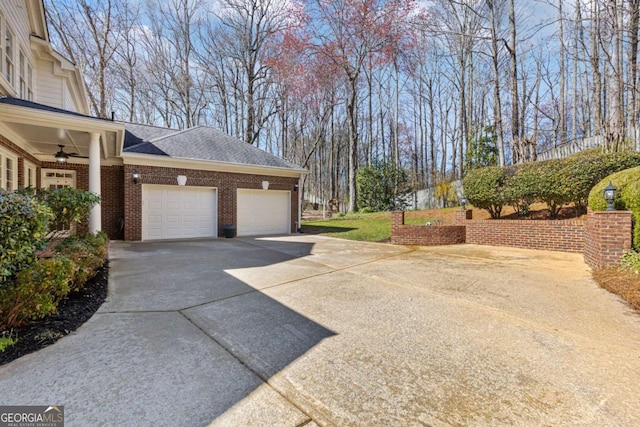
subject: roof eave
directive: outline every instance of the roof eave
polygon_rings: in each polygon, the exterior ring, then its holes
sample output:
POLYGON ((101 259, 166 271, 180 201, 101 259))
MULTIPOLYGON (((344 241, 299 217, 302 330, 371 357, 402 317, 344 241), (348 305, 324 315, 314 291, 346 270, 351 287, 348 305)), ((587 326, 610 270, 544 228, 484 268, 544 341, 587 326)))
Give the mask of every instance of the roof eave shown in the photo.
POLYGON ((127 152, 123 152, 122 157, 125 164, 133 164, 143 166, 169 167, 198 170, 208 170, 222 172, 274 176, 282 176, 286 177, 299 178, 303 175, 308 174, 307 170, 300 168, 290 168, 269 166, 253 165, 237 163, 198 159, 194 159, 127 152))

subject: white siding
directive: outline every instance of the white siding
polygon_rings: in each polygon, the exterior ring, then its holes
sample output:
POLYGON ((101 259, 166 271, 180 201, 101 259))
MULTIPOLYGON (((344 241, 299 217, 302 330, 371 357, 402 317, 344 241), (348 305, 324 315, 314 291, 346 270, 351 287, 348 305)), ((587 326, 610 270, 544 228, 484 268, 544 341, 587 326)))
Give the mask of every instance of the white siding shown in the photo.
MULTIPOLYGON (((77 75, 78 71, 67 61, 57 54, 53 53, 49 47, 41 41, 31 39, 30 35, 32 31, 28 13, 39 13, 40 8, 32 3, 41 0, 0 0, 0 16, 6 26, 11 30, 14 40, 13 44, 14 48, 14 82, 10 86, 0 72, 0 93, 20 97, 20 51, 27 58, 27 62, 33 67, 33 101, 59 108, 75 111, 85 112, 84 100, 78 100, 77 96, 81 96, 85 93, 83 88, 78 89, 76 85, 80 80, 77 75)), ((35 25, 40 25, 41 16, 33 16, 35 25)), ((0 64, 4 63, 4 58, 0 58, 0 64)), ((0 66, 0 71, 4 71, 2 64, 0 66)), ((23 97, 28 98, 27 93, 23 97)))
POLYGON ((0 78, 0 92, 10 94, 14 96, 18 94, 19 80, 19 52, 23 51, 31 61, 33 59, 30 47, 30 36, 31 30, 26 5, 22 4, 18 7, 15 5, 20 3, 13 1, 12 2, 0 0, 0 16, 13 35, 13 48, 14 80, 10 88, 7 81, 4 78, 4 57, 1 58, 2 62, 0 69, 2 72, 2 78, 0 78))
POLYGON ((76 106, 72 96, 70 90, 66 84, 65 84, 63 88, 64 98, 63 96, 64 102, 64 104, 62 108, 74 111, 77 111, 78 109, 76 106))
POLYGON ((30 44, 30 37, 31 30, 27 13, 26 5, 20 5, 20 7, 16 7, 17 1, 8 1, 0 0, 0 13, 4 15, 9 25, 13 32, 17 42, 16 49, 19 47, 26 51, 29 50, 30 44))
POLYGON ((35 71, 37 76, 36 80, 35 95, 34 100, 39 103, 59 108, 64 108, 62 101, 63 99, 62 95, 63 81, 61 77, 54 75, 53 70, 54 67, 52 62, 44 60, 38 60, 35 71))

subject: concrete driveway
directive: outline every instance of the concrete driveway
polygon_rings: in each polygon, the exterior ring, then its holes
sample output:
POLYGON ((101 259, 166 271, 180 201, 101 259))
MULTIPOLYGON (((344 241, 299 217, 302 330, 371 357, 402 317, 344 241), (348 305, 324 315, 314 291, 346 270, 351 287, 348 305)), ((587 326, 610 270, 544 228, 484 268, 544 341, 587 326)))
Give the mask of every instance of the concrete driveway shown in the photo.
POLYGON ((50 347, 0 367, 0 404, 65 405, 67 426, 109 425, 190 426, 262 426, 555 425, 640 425, 640 317, 613 295, 597 287, 579 255, 465 245, 433 248, 415 248, 345 241, 316 236, 299 235, 275 238, 112 244, 109 301, 81 329, 50 347))

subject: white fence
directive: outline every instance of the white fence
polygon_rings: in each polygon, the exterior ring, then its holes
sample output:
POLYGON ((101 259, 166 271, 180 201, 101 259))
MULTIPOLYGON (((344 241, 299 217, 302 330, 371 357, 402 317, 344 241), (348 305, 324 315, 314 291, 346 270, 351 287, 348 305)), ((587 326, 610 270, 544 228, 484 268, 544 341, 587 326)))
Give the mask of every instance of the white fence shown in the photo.
MULTIPOLYGON (((433 209, 447 207, 445 206, 446 202, 441 198, 436 197, 434 188, 429 188, 427 189, 419 190, 413 194, 409 201, 410 203, 408 209, 418 210, 427 209, 433 209)), ((458 200, 463 194, 462 180, 456 180, 451 183, 453 187, 458 200)), ((452 204, 448 206, 455 206, 452 204)))
MULTIPOLYGON (((587 149, 595 147, 600 147, 605 145, 606 141, 605 137, 601 135, 569 142, 540 153, 536 156, 538 161, 563 158, 587 149)), ((627 138, 633 141, 635 151, 640 151, 640 128, 636 127, 627 131, 627 138)))

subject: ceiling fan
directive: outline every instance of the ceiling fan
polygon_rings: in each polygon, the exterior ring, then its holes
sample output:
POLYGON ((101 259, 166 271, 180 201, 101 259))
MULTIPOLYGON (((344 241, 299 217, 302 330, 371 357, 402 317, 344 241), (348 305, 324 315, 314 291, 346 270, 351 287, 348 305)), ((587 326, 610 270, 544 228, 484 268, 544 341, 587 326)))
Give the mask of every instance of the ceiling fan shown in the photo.
POLYGON ((60 149, 54 156, 56 159, 58 163, 66 163, 68 159, 68 158, 72 157, 79 158, 88 158, 87 156, 83 156, 78 154, 79 153, 66 153, 64 150, 64 145, 57 144, 60 149))

